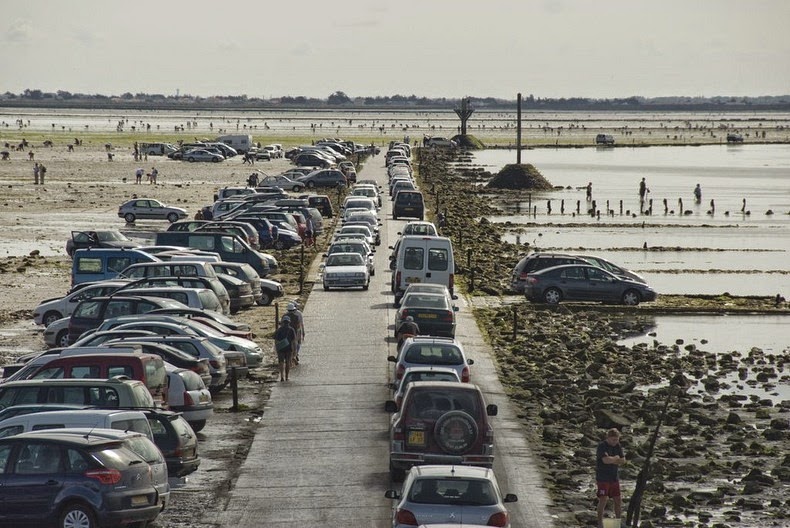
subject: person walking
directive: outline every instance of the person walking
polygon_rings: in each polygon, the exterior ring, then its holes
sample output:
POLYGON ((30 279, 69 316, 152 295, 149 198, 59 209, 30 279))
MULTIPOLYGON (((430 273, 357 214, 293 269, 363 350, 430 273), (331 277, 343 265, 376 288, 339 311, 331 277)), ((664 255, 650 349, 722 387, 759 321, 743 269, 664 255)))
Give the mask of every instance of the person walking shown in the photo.
POLYGON ((291 319, 288 315, 284 315, 280 321, 280 325, 276 331, 274 337, 275 349, 277 353, 280 377, 280 381, 288 381, 292 359, 296 344, 296 335, 291 325, 291 319))
POLYGON ((586 189, 586 199, 588 202, 592 200, 592 182, 588 182, 586 189))
POLYGON ((39 180, 40 168, 39 164, 36 162, 34 165, 33 170, 34 180, 34 184, 37 185, 39 184, 39 180))
POLYGON ((645 177, 643 177, 639 185, 639 190, 640 202, 644 202, 646 194, 649 192, 648 187, 647 189, 645 177))
POLYGON ((149 183, 152 184, 157 184, 158 170, 154 167, 152 167, 152 168, 149 179, 149 183))
POLYGON ((693 193, 695 198, 695 203, 699 204, 700 202, 701 204, 702 192, 701 187, 699 183, 698 183, 694 189, 693 193))
POLYGON ((290 318, 290 324, 295 333, 296 337, 295 348, 293 358, 293 364, 298 366, 300 358, 299 356, 302 344, 305 338, 305 331, 302 312, 298 308, 297 302, 293 301, 287 305, 287 314, 290 318))
POLYGON ((39 183, 44 186, 45 181, 45 177, 47 169, 46 168, 42 163, 39 167, 39 183))
POLYGON ((597 512, 598 528, 603 528, 603 517, 609 498, 613 498, 615 518, 621 519, 622 511, 622 500, 618 472, 619 466, 626 463, 625 455, 620 443, 620 433, 617 429, 613 428, 607 431, 605 439, 598 445, 596 453, 596 494, 598 499, 597 512))
POLYGON ((143 175, 144 173, 144 169, 142 168, 137 168, 135 172, 135 183, 137 184, 141 184, 143 175))

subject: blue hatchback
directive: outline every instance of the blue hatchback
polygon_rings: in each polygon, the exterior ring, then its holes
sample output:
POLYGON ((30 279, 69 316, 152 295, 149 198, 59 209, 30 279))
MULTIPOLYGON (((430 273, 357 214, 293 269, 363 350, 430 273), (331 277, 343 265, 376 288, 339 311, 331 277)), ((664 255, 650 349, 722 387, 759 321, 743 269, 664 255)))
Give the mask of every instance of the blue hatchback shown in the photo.
POLYGON ((152 522, 160 512, 159 497, 152 480, 150 467, 141 457, 119 441, 96 436, 68 434, 55 431, 38 431, 0 439, 0 525, 45 524, 64 528, 68 526, 82 526, 90 528, 101 526, 152 522))

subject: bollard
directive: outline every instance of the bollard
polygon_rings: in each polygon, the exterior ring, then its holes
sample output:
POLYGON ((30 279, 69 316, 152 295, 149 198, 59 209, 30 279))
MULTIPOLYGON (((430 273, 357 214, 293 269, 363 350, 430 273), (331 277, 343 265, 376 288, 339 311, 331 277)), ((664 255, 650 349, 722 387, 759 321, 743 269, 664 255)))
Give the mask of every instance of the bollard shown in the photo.
POLYGON ((512 332, 512 339, 515 340, 517 336, 518 321, 517 318, 517 306, 513 305, 512 308, 513 323, 512 332))
POLYGON ((550 215, 552 211, 551 200, 547 200, 547 214, 550 215))
POLYGON ((230 382, 232 394, 232 402, 231 412, 238 412, 238 396, 237 369, 235 366, 231 368, 231 377, 230 382))
POLYGON ((561 202, 561 214, 564 215, 565 206, 564 205, 564 199, 562 199, 561 202))
POLYGON ((531 193, 529 193, 528 196, 528 211, 530 211, 532 210, 531 199, 531 193))
POLYGON ((537 206, 534 206, 533 211, 533 218, 536 218, 537 216, 537 206))
POLYGON ((470 270, 471 270, 472 266, 471 262, 472 256, 472 248, 468 248, 467 251, 467 269, 470 270))
POLYGON ((277 326, 279 322, 279 302, 275 302, 274 309, 275 307, 275 326, 277 326))
POLYGON ((619 202, 619 206, 620 216, 624 215, 623 214, 623 200, 620 200, 619 202))
POLYGON ((577 200, 576 205, 576 214, 580 214, 580 205, 581 201, 579 200, 577 200))
POLYGON ((469 292, 473 292, 475 288, 475 283, 474 285, 475 277, 475 271, 474 269, 470 269, 470 275, 469 292))

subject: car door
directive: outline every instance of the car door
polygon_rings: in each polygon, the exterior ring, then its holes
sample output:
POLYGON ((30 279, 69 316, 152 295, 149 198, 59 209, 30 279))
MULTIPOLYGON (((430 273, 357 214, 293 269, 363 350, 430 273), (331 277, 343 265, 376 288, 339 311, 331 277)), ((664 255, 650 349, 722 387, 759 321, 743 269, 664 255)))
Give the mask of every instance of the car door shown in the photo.
POLYGON ((134 211, 132 211, 138 218, 143 219, 147 219, 151 218, 151 206, 149 200, 136 200, 133 204, 134 211))
POLYGON ((589 267, 584 269, 588 278, 586 291, 584 292, 586 300, 601 301, 615 301, 619 300, 619 281, 611 274, 599 268, 589 267))
POLYGON ((584 300, 588 298, 589 294, 588 280, 583 267, 573 266, 562 269, 557 275, 557 284, 562 291, 564 300, 584 300))
POLYGON ((41 519, 54 518, 55 513, 52 509, 56 503, 56 498, 64 486, 64 469, 60 446, 42 442, 29 441, 5 445, 15 445, 15 449, 7 464, 2 489, 2 518, 9 521, 30 521, 36 518, 41 519))

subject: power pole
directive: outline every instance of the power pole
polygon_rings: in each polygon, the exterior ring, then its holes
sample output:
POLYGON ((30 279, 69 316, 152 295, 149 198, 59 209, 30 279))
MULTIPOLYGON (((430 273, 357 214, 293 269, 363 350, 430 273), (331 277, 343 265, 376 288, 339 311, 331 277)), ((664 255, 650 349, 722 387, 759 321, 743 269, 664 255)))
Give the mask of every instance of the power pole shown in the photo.
POLYGON ((469 97, 461 99, 460 107, 456 107, 454 110, 456 114, 457 114, 461 121, 461 135, 467 135, 467 122, 468 120, 474 112, 474 110, 471 106, 470 99, 469 97))
POLYGON ((516 142, 517 154, 517 158, 516 162, 519 166, 521 163, 521 130, 522 118, 521 114, 522 106, 522 94, 518 92, 517 97, 517 138, 516 142))

